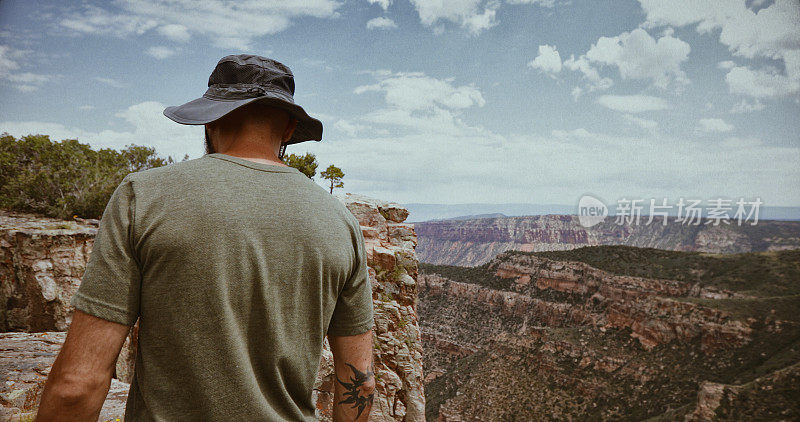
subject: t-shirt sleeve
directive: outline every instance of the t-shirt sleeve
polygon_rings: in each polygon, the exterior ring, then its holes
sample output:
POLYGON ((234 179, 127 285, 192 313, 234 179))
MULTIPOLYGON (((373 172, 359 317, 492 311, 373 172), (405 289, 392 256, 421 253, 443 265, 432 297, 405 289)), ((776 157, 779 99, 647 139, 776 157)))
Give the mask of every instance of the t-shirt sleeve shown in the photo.
POLYGON ((355 255, 354 270, 341 291, 338 298, 328 330, 328 335, 339 336, 350 336, 364 333, 373 327, 373 315, 372 286, 369 278, 366 259, 366 254, 363 235, 356 220, 355 227, 355 255))
POLYGON ((141 278, 138 261, 135 257, 132 239, 133 230, 135 198, 130 174, 117 186, 103 212, 90 256, 79 288, 70 303, 77 309, 106 320, 126 325, 134 325, 139 315, 140 287, 141 278))

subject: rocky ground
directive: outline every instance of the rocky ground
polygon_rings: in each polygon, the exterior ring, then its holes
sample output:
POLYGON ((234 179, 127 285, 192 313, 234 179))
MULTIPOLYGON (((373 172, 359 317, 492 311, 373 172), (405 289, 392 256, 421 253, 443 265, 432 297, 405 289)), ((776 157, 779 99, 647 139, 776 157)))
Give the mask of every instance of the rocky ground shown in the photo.
POLYGON ((428 420, 645 420, 745 420, 749 419, 788 420, 800 418, 800 342, 800 250, 724 256, 623 247, 592 247, 571 251, 544 253, 505 252, 481 267, 421 265, 419 310, 424 344, 428 420))
MULTIPOLYGON (((70 298, 78 288, 97 230, 97 220, 64 221, 31 215, 0 211, 0 379, 0 421, 30 419, 35 414, 44 381, 62 343, 71 318, 70 298)), ((359 220, 364 235, 370 278, 372 282, 376 329, 374 339, 377 392, 370 421, 424 421, 425 403, 422 368, 422 342, 417 315, 418 263, 415 251, 416 235, 412 224, 403 223, 409 212, 399 205, 362 196, 348 194, 338 197, 359 220)), ((133 373, 136 345, 136 332, 134 327, 117 362, 116 375, 100 420, 122 419, 129 382, 133 373)), ((330 420, 332 404, 333 372, 332 356, 326 344, 314 393, 320 420, 330 420)))

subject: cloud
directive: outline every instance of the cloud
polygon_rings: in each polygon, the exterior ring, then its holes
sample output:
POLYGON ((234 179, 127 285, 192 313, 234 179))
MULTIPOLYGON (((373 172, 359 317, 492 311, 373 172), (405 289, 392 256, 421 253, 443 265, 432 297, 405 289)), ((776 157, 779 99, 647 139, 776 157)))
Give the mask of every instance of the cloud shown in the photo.
POLYGON ((0 45, 0 75, 6 75, 19 68, 18 59, 20 59, 23 54, 18 50, 12 49, 11 47, 4 45, 0 45))
POLYGON ((658 0, 638 0, 646 14, 646 26, 653 27, 666 25, 683 26, 697 24, 698 33, 708 33, 719 28, 719 39, 735 55, 750 58, 757 56, 780 58, 786 50, 800 49, 800 33, 796 30, 800 20, 800 10, 795 0, 777 0, 768 7, 755 12, 747 7, 745 1, 702 2, 691 0, 680 0, 665 2, 658 0))
POLYGON ((391 5, 392 1, 393 0, 366 0, 371 4, 377 4, 385 11, 389 9, 387 8, 391 5))
POLYGON ((506 3, 511 4, 519 5, 520 4, 529 4, 536 5, 541 7, 550 8, 554 7, 555 3, 555 0, 506 0, 506 3))
POLYGON ((732 131, 734 127, 722 119, 716 118, 704 118, 699 120, 699 125, 697 129, 703 132, 727 132, 732 131))
POLYGON ((532 68, 539 69, 545 72, 557 73, 561 71, 562 65, 561 58, 556 48, 548 45, 540 45, 538 49, 538 54, 536 58, 528 63, 528 66, 532 68))
POLYGON ((563 66, 569 70, 579 72, 583 75, 583 79, 587 81, 587 84, 585 88, 576 87, 571 94, 577 99, 582 93, 584 89, 590 92, 609 89, 613 85, 613 81, 609 78, 601 77, 597 69, 591 65, 585 55, 575 58, 573 54, 568 59, 563 62, 563 66))
POLYGON ((155 46, 147 49, 145 53, 157 59, 165 59, 174 55, 175 54, 175 50, 171 48, 163 46, 155 46))
POLYGON ((20 73, 10 74, 5 77, 10 81, 26 84, 32 84, 39 85, 51 79, 51 75, 46 75, 36 74, 27 72, 20 73))
POLYGON ((586 58, 592 62, 617 68, 622 79, 650 80, 657 88, 666 89, 671 82, 687 83, 688 81, 680 66, 686 60, 691 49, 689 44, 669 34, 662 36, 657 41, 641 28, 637 28, 629 33, 625 32, 615 37, 600 37, 596 43, 586 52, 586 58))
POLYGON ((385 136, 366 131, 345 140, 302 145, 319 158, 321 169, 333 162, 346 173, 344 190, 402 202, 458 203, 471 202, 511 203, 517 202, 573 204, 587 191, 611 201, 624 196, 629 198, 694 197, 706 200, 721 196, 738 197, 759 196, 770 205, 788 205, 800 202, 800 189, 794 187, 800 178, 800 168, 795 164, 800 158, 800 147, 764 145, 757 139, 742 139, 734 145, 724 140, 705 140, 699 143, 696 137, 669 137, 655 133, 651 136, 620 136, 595 132, 582 128, 555 131, 545 137, 529 133, 514 133, 502 136, 461 121, 456 131, 429 132, 402 127, 394 128, 385 136))
POLYGON ((629 95, 625 96, 615 95, 603 95, 597 99, 597 103, 612 110, 628 113, 637 113, 650 111, 669 109, 669 104, 660 97, 656 97, 644 95, 629 95))
POLYGON ((757 98, 773 98, 800 93, 800 33, 797 29, 800 24, 800 8, 795 0, 777 0, 769 6, 756 11, 749 9, 744 1, 704 2, 685 0, 665 2, 657 0, 639 0, 646 15, 645 27, 655 27, 665 25, 681 26, 694 25, 699 33, 719 33, 719 41, 726 46, 733 55, 750 59, 758 57, 784 61, 785 75, 770 67, 755 69, 745 66, 739 67, 730 62, 719 64, 730 70, 726 77, 730 92, 757 98))
POLYGON ((95 107, 91 105, 82 105, 79 107, 77 107, 81 110, 86 111, 94 109, 95 107))
POLYGON ((170 40, 180 42, 186 42, 190 40, 191 36, 187 27, 179 24, 169 24, 161 26, 157 29, 158 33, 170 40))
POLYGON ((635 124, 644 129, 654 129, 659 125, 656 121, 639 117, 629 114, 625 114, 621 117, 630 122, 635 124))
POLYGON ((776 69, 768 67, 763 69, 754 70, 748 67, 735 67, 731 69, 725 77, 730 93, 746 95, 755 98, 775 98, 797 94, 800 90, 800 74, 794 74, 795 71, 800 71, 800 69, 793 70, 787 66, 787 70, 790 76, 786 76, 779 73, 776 69))
POLYGON ((354 136, 358 133, 362 131, 368 130, 370 127, 366 125, 356 123, 343 119, 338 119, 334 124, 334 128, 350 136, 354 136))
POLYGON ((731 69, 736 66, 735 62, 728 60, 724 61, 722 61, 718 63, 718 68, 722 69, 727 70, 731 69))
POLYGON ((22 66, 20 63, 26 60, 30 54, 30 50, 19 50, 6 45, 0 45, 0 80, 11 82, 15 89, 24 92, 31 92, 38 89, 47 82, 55 78, 55 75, 51 75, 28 72, 18 72, 22 66))
POLYGON ((369 20, 366 24, 367 29, 388 29, 397 28, 396 23, 391 19, 383 17, 377 17, 369 20))
POLYGON ((112 78, 102 77, 95 77, 94 79, 98 82, 99 82, 105 85, 115 88, 124 88, 126 85, 112 78))
POLYGON ((743 99, 738 103, 737 103, 730 109, 730 114, 745 113, 764 110, 765 106, 761 101, 757 100, 753 102, 749 102, 745 99, 743 99))
POLYGON ((88 4, 84 4, 81 12, 73 13, 61 19, 59 23, 63 27, 77 33, 107 35, 122 37, 130 35, 141 35, 159 25, 156 20, 149 17, 138 15, 127 15, 123 13, 113 13, 103 8, 88 4))
POLYGON ((16 137, 32 134, 42 134, 49 135, 51 140, 76 139, 83 143, 87 143, 96 149, 103 148, 121 149, 130 144, 142 145, 156 148, 157 153, 165 157, 169 155, 178 160, 188 153, 192 157, 198 157, 204 153, 203 132, 202 126, 191 126, 176 124, 162 115, 164 105, 157 102, 150 101, 135 104, 113 115, 132 128, 123 131, 107 130, 94 132, 68 126, 62 123, 41 121, 12 121, 0 122, 0 133, 7 132, 16 137))
POLYGON ((205 36, 218 48, 249 50, 256 38, 281 32, 291 26, 294 19, 305 17, 328 18, 335 17, 341 3, 334 0, 308 0, 241 2, 230 2, 222 0, 211 0, 200 2, 189 0, 175 0, 168 2, 156 0, 128 1, 116 0, 101 7, 85 4, 63 14, 59 21, 60 26, 76 34, 106 35, 120 37, 142 35, 155 29, 162 36, 172 41, 185 42, 194 34, 205 36))
POLYGON ((427 26, 433 26, 435 30, 442 27, 434 26, 441 21, 449 21, 459 25, 464 28, 472 35, 478 35, 483 31, 497 25, 496 12, 500 5, 499 1, 491 0, 481 7, 483 0, 461 0, 441 1, 419 0, 410 0, 418 13, 421 22, 427 26))
POLYGON ((480 92, 473 84, 458 86, 453 86, 453 78, 438 79, 427 76, 421 72, 397 72, 399 73, 379 74, 379 80, 376 84, 360 86, 355 89, 353 93, 360 94, 372 91, 383 93, 386 103, 393 108, 411 111, 424 110, 430 111, 436 107, 442 107, 452 109, 461 109, 475 106, 483 106, 485 101, 480 92))

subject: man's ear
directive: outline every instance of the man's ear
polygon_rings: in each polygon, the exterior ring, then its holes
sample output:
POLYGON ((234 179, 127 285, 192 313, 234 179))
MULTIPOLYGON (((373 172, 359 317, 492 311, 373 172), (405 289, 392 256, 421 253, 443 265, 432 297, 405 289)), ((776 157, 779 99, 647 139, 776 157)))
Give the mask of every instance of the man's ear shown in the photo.
POLYGON ((282 141, 283 143, 288 142, 291 138, 297 126, 298 122, 298 120, 292 117, 290 117, 289 121, 285 130, 282 137, 282 141))

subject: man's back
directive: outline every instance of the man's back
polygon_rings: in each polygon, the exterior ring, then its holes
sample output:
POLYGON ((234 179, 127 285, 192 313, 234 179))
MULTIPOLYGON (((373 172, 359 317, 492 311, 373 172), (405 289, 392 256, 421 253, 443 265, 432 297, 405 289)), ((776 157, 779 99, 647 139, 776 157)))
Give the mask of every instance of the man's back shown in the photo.
POLYGON ((372 325, 371 290, 366 270, 363 240, 357 220, 339 201, 294 168, 255 162, 216 152, 196 159, 128 175, 114 194, 105 212, 83 283, 73 302, 79 310, 127 325, 139 315, 139 347, 126 416, 134 420, 165 419, 248 419, 284 420, 313 419, 311 393, 325 334, 352 335, 366 332, 372 325))

